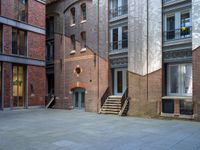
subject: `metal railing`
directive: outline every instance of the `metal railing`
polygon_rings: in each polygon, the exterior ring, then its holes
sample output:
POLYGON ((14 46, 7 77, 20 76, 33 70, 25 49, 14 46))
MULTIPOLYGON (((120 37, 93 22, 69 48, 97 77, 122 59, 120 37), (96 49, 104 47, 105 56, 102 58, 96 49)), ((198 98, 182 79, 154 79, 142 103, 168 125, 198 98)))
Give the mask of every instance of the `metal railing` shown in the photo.
POLYGON ((128 47, 128 40, 126 39, 127 40, 117 41, 110 43, 110 51, 115 51, 123 49, 127 49, 128 47))
POLYGON ((124 15, 128 13, 128 5, 124 5, 119 7, 118 7, 110 10, 110 19, 124 15))
POLYGON ((111 94, 110 88, 108 87, 105 92, 101 98, 101 107, 102 107, 107 99, 111 94))
POLYGON ((164 41, 177 40, 182 39, 191 38, 192 34, 192 27, 181 27, 183 28, 167 31, 165 31, 163 35, 164 37, 163 36, 164 41))

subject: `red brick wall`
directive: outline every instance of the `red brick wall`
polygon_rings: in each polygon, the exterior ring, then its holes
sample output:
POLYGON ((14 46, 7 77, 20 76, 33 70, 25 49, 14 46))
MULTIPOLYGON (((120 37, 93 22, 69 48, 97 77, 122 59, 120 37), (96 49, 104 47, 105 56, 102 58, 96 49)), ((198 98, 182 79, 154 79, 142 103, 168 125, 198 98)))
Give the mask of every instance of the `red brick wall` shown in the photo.
POLYGON ((12 79, 12 67, 11 63, 9 63, 3 62, 3 66, 4 70, 3 69, 4 73, 4 108, 10 107, 10 106, 12 91, 11 83, 12 79))
POLYGON ((45 79, 46 77, 45 72, 45 68, 41 67, 32 66, 28 66, 28 97, 29 99, 28 104, 29 106, 33 106, 44 105, 45 103, 45 81, 46 81, 45 79), (33 89, 32 91, 31 86, 32 84, 33 89))
POLYGON ((45 36, 43 35, 31 32, 28 32, 28 56, 35 59, 45 60, 45 36))
POLYGON ((13 14, 14 6, 14 0, 1 0, 1 16, 2 16, 13 19, 14 18, 13 14))
POLYGON ((200 60, 199 62, 200 54, 200 47, 198 48, 197 49, 193 51, 193 63, 192 61, 193 65, 193 93, 194 109, 194 114, 196 114, 196 119, 200 120, 200 60))
POLYGON ((45 28, 45 19, 46 21, 45 16, 46 18, 45 11, 45 5, 35 0, 28 0, 28 22, 29 24, 43 28, 45 28))
POLYGON ((62 72, 61 69, 61 65, 59 59, 59 58, 63 58, 63 52, 62 47, 59 46, 63 43, 62 42, 61 37, 56 35, 55 41, 55 48, 57 51, 55 55, 56 55, 55 66, 55 77, 56 81, 55 86, 55 94, 59 97, 56 102, 56 107, 59 108, 64 108, 71 109, 73 103, 72 94, 69 92, 75 88, 84 88, 87 92, 85 95, 85 110, 88 111, 93 112, 97 112, 98 108, 99 100, 105 91, 108 86, 108 62, 100 57, 96 56, 90 49, 87 49, 86 52, 80 52, 81 48, 80 44, 81 43, 77 42, 76 54, 70 55, 71 50, 70 47, 70 39, 68 38, 65 39, 66 46, 65 51, 65 65, 66 66, 62 65, 62 72), (75 74, 75 69, 78 65, 80 67, 82 71, 78 77, 76 73, 75 74), (98 58, 99 60, 99 66, 100 70, 99 75, 99 95, 98 92, 98 58))
POLYGON ((161 111, 161 107, 162 87, 162 70, 159 70, 145 76, 140 76, 140 75, 129 72, 128 75, 128 85, 129 91, 130 103, 128 115, 147 116, 158 116, 161 111))
POLYGON ((3 41, 3 47, 4 45, 3 49, 3 53, 7 54, 11 54, 12 52, 12 27, 11 26, 3 25, 3 38, 4 36, 3 41))

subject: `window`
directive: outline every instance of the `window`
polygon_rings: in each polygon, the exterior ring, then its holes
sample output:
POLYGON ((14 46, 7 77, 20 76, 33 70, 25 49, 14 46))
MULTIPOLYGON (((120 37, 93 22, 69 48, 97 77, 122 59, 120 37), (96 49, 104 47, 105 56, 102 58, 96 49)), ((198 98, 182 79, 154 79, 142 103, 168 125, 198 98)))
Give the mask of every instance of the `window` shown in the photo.
POLYGON ((14 15, 16 16, 14 16, 16 20, 17 20, 25 22, 27 21, 27 0, 14 0, 14 15))
POLYGON ((27 54, 27 36, 25 31, 16 29, 13 29, 12 34, 12 54, 21 55, 22 55, 26 56, 27 54))
POLYGON ((171 17, 167 17, 167 38, 168 40, 176 38, 175 37, 175 16, 169 16, 171 17))
POLYGON ((86 32, 82 32, 81 35, 81 47, 82 49, 86 48, 86 32))
POLYGON ((75 8, 73 8, 75 7, 71 8, 71 25, 74 25, 75 23, 75 8))
POLYGON ((128 4, 127 0, 110 0, 110 18, 112 18, 127 14, 128 12, 128 4))
POLYGON ((76 50, 76 44, 75 35, 71 35, 71 48, 72 50, 76 50))
POLYGON ((193 104, 190 100, 186 101, 188 100, 183 100, 181 101, 180 102, 180 114, 187 115, 193 115, 193 104))
POLYGON ((121 27, 116 28, 112 29, 111 28, 110 35, 110 50, 116 50, 127 49, 128 47, 128 26, 123 26, 121 27))
POLYGON ((123 28, 122 26, 122 48, 127 48, 128 46, 128 26, 124 26, 123 28))
POLYGON ((82 21, 86 20, 86 4, 84 3, 82 4, 81 5, 81 12, 82 18, 81 19, 82 21))
POLYGON ((162 112, 165 113, 174 113, 174 100, 162 100, 162 112))
POLYGON ((185 11, 181 11, 168 14, 165 15, 165 30, 164 39, 165 41, 170 40, 174 40, 186 38, 190 38, 191 36, 191 29, 192 31, 191 22, 191 18, 190 11, 188 10, 183 10, 185 11))
POLYGON ((175 64, 173 65, 168 65, 168 70, 167 68, 168 74, 168 79, 167 83, 168 89, 168 95, 172 95, 187 96, 192 96, 192 64, 175 64))
POLYGON ((182 38, 186 37, 190 37, 191 32, 190 34, 191 30, 190 32, 191 29, 190 26, 191 28, 191 24, 190 21, 191 23, 190 19, 191 21, 190 17, 190 13, 188 12, 185 12, 181 13, 181 36, 182 38))
POLYGON ((54 18, 52 17, 48 18, 47 17, 46 24, 46 29, 47 31, 46 30, 47 38, 48 39, 52 39, 54 36, 54 18))

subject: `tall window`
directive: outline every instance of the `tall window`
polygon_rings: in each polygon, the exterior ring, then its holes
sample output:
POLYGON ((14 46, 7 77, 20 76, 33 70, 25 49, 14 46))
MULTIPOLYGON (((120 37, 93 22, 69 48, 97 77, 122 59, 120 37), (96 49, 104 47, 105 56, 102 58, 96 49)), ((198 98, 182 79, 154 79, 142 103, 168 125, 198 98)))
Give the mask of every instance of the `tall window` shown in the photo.
POLYGON ((110 0, 110 18, 112 18, 127 14, 128 12, 128 4, 127 0, 110 0))
POLYGON ((111 28, 110 41, 111 41, 110 44, 110 50, 116 50, 127 49, 128 47, 128 26, 123 26, 121 27, 116 28, 112 29, 111 28))
POLYGON ((72 50, 76 50, 76 44, 75 35, 71 35, 71 48, 72 50))
POLYGON ((73 8, 75 7, 71 8, 70 12, 71 10, 71 23, 72 25, 75 24, 75 8, 73 8))
POLYGON ((165 30, 164 39, 165 41, 170 40, 174 40, 186 38, 190 38, 192 34, 191 35, 192 30, 191 23, 191 17, 190 12, 189 10, 185 10, 183 11, 178 11, 171 14, 166 14, 165 21, 165 30))
POLYGON ((168 95, 177 95, 182 96, 186 95, 187 96, 191 96, 192 94, 192 64, 172 64, 174 65, 169 65, 167 69, 168 73, 168 80, 167 84, 168 88, 168 95))
POLYGON ((82 4, 81 5, 81 19, 82 21, 86 20, 86 4, 84 3, 82 4))
POLYGON ((47 38, 48 39, 52 39, 54 36, 54 18, 52 17, 48 18, 47 17, 46 24, 46 29, 47 31, 46 30, 47 38))
POLYGON ((81 47, 82 49, 86 48, 86 32, 82 32, 81 35, 81 47))
POLYGON ((14 0, 14 15, 16 16, 14 16, 16 20, 17 20, 25 22, 27 21, 27 0, 14 0))
POLYGON ((174 39, 175 37, 175 16, 169 16, 171 17, 167 17, 167 39, 174 39))
POLYGON ((27 35, 25 31, 16 29, 13 29, 12 34, 12 53, 18 55, 22 55, 26 56, 27 54, 27 35))

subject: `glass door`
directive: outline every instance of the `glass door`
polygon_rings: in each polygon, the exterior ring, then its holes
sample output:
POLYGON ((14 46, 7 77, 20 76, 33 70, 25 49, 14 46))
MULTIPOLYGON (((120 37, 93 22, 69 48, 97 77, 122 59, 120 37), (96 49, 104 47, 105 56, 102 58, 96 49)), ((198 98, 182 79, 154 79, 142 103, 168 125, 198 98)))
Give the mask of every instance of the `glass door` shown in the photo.
POLYGON ((123 95, 124 91, 126 90, 127 84, 127 70, 125 69, 115 69, 114 78, 114 94, 117 95, 123 95))
POLYGON ((74 98, 73 102, 74 100, 73 104, 74 102, 74 108, 77 109, 83 109, 85 106, 85 90, 81 89, 75 89, 74 91, 73 98, 74 96, 73 100, 74 98))
POLYGON ((13 107, 24 107, 25 105, 25 68, 23 66, 19 66, 15 65, 13 67, 13 82, 12 86, 13 92, 13 107))

